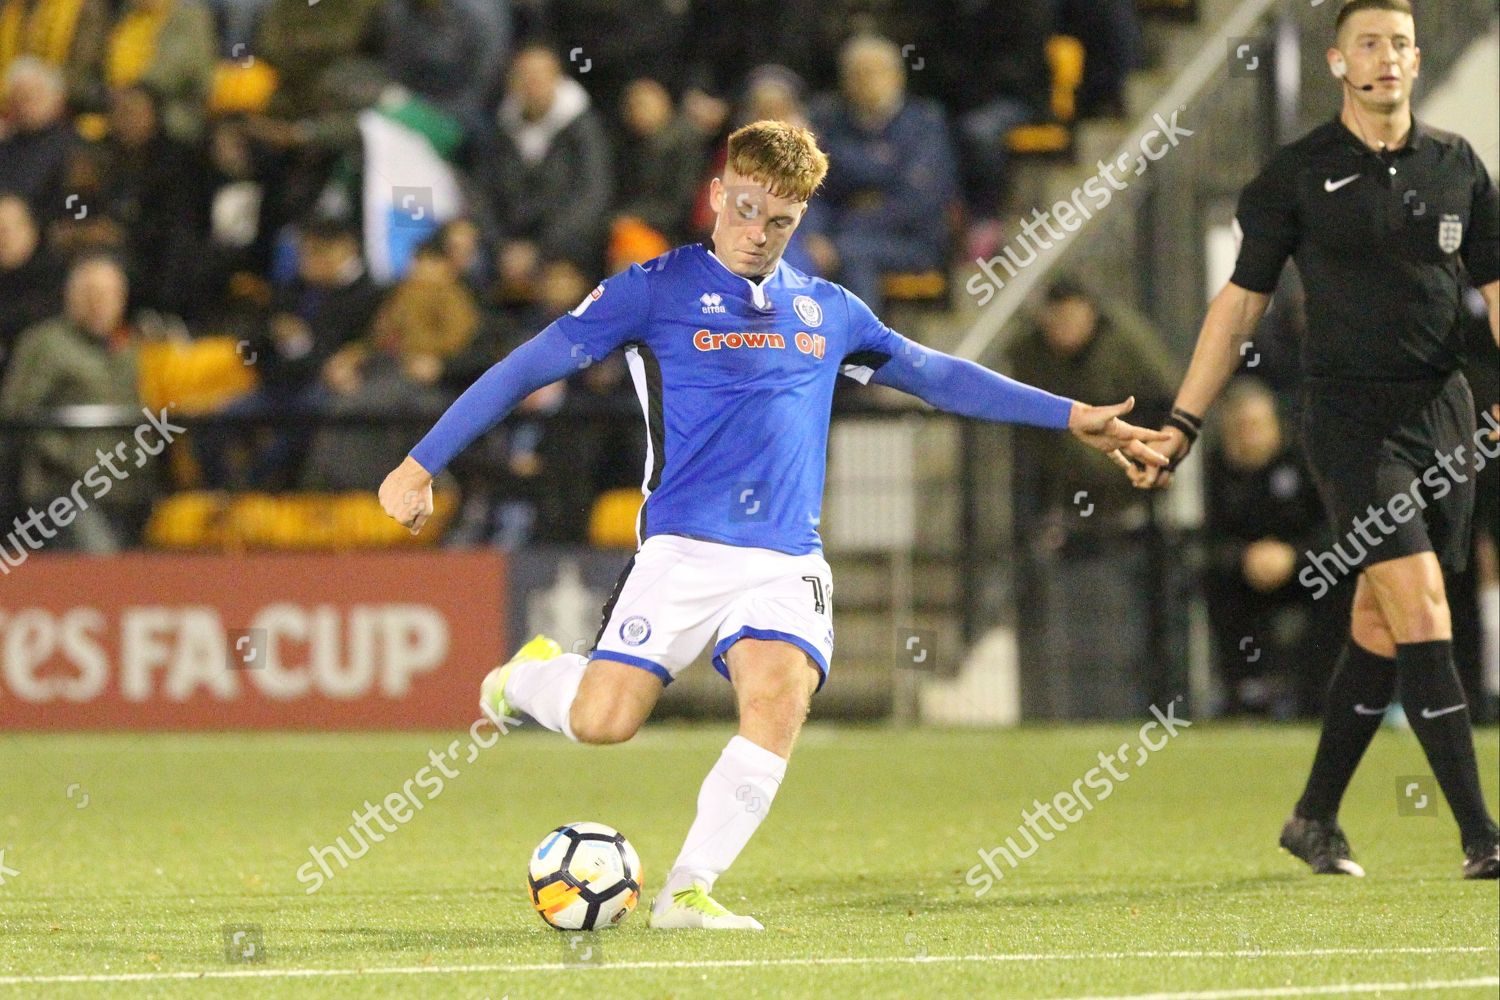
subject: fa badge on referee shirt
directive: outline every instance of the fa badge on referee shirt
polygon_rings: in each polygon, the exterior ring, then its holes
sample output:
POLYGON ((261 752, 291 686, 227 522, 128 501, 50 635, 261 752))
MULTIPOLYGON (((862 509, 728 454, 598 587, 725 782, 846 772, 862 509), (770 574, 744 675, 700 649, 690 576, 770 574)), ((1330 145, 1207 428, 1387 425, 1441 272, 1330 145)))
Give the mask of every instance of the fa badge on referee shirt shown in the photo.
POLYGON ((1438 232, 1438 238, 1440 249, 1445 253, 1451 254, 1460 248, 1463 238, 1463 225, 1461 217, 1456 214, 1442 214, 1438 232))

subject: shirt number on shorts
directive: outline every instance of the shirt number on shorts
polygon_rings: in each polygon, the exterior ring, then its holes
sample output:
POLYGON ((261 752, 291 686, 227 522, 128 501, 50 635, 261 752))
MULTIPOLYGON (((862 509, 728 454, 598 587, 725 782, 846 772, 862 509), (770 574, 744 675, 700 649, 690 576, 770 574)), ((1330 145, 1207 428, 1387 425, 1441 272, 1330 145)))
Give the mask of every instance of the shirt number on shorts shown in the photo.
POLYGON ((826 609, 825 588, 822 580, 816 576, 803 576, 803 580, 811 584, 813 592, 815 613, 821 615, 825 613, 826 609))

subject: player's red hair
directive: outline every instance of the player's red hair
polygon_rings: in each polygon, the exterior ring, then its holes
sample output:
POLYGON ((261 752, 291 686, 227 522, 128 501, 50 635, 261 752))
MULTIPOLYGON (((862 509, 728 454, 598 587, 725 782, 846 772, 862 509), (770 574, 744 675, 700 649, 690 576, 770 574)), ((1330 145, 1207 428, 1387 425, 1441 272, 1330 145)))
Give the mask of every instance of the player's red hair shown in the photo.
POLYGON ((808 129, 782 121, 762 120, 742 127, 729 136, 727 147, 727 165, 737 174, 761 182, 776 196, 803 202, 808 201, 826 176, 829 164, 827 156, 818 146, 815 136, 808 129))

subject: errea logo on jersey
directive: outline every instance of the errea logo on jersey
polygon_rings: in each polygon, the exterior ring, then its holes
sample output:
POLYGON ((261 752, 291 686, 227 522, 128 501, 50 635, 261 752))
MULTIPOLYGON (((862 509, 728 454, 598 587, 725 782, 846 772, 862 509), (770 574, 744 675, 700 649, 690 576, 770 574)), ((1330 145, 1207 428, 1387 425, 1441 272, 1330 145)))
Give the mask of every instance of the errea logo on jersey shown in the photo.
POLYGON ((717 293, 704 293, 699 300, 702 304, 702 313, 707 314, 722 314, 726 313, 726 308, 722 303, 722 296, 717 293))

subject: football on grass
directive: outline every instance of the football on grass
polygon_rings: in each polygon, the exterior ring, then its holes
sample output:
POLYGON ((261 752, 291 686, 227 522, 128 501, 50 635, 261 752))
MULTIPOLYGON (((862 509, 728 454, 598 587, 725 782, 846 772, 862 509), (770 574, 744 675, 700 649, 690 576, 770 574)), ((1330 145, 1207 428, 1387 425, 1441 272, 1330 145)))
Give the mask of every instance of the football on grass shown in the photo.
POLYGON ((547 835, 531 855, 528 872, 528 886, 531 903, 546 923, 559 930, 594 930, 615 926, 624 920, 636 906, 641 892, 641 866, 637 853, 623 834, 608 826, 588 821, 563 825, 547 835))

